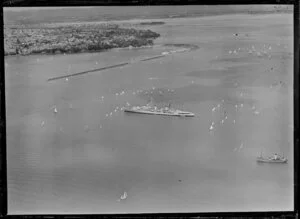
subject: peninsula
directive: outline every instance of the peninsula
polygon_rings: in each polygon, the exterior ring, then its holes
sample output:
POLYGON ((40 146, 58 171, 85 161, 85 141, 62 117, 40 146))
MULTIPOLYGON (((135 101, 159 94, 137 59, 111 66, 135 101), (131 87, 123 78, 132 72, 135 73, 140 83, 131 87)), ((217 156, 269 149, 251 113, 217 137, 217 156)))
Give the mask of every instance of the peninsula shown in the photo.
POLYGON ((13 25, 4 27, 5 56, 10 55, 51 54, 60 54, 64 53, 68 54, 72 53, 93 52, 116 48, 135 47, 148 46, 152 45, 154 39, 161 35, 150 30, 139 30, 132 28, 123 28, 116 24, 96 23, 76 23, 74 24, 64 24, 66 25, 56 24, 28 25, 13 25))

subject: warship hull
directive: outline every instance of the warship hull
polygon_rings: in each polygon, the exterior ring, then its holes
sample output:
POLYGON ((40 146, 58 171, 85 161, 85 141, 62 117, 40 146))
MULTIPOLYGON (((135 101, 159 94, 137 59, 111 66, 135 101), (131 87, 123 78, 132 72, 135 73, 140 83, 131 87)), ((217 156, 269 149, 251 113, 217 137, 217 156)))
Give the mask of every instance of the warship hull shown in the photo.
POLYGON ((258 157, 257 160, 257 162, 262 163, 287 163, 288 160, 285 158, 276 160, 274 159, 266 158, 258 157))
POLYGON ((185 117, 194 117, 195 115, 193 113, 180 111, 180 112, 169 113, 167 112, 159 112, 155 111, 151 112, 153 111, 139 110, 129 109, 125 109, 124 112, 129 113, 145 114, 154 115, 170 116, 185 117))

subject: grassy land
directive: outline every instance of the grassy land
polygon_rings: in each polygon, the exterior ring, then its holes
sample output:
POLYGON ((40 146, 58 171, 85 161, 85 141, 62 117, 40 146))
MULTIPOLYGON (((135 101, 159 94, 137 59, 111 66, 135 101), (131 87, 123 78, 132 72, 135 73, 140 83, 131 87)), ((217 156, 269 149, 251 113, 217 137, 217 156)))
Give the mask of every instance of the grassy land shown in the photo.
POLYGON ((55 25, 31 25, 30 26, 16 25, 4 28, 5 55, 15 55, 19 54, 23 55, 36 54, 48 54, 71 53, 76 53, 92 51, 99 51, 114 48, 120 48, 132 46, 133 47, 138 47, 152 45, 154 39, 161 35, 150 30, 141 30, 121 28, 117 25, 101 24, 85 24, 63 25, 55 25))

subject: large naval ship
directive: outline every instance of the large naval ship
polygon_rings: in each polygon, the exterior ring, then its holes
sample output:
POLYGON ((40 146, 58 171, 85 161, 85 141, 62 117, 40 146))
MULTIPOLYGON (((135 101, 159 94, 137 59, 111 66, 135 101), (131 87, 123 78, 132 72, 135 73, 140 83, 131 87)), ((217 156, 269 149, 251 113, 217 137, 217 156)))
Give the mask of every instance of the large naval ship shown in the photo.
POLYGON ((283 156, 279 156, 278 154, 274 154, 272 157, 268 157, 266 158, 262 156, 262 154, 258 157, 257 158, 257 162, 264 163, 287 163, 288 159, 283 156))
POLYGON ((190 112, 184 111, 183 111, 176 109, 171 108, 171 104, 170 103, 168 107, 159 108, 156 106, 152 104, 152 101, 145 106, 138 106, 128 107, 124 109, 124 112, 131 113, 147 114, 156 115, 170 116, 189 117, 193 117, 196 115, 190 112))

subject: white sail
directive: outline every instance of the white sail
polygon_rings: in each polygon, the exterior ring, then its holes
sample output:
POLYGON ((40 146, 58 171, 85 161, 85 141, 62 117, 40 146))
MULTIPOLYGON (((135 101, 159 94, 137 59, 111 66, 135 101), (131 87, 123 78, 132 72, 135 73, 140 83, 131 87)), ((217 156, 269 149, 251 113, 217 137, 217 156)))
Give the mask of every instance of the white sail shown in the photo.
POLYGON ((127 193, 125 191, 124 193, 121 197, 120 199, 123 200, 127 198, 127 193))

